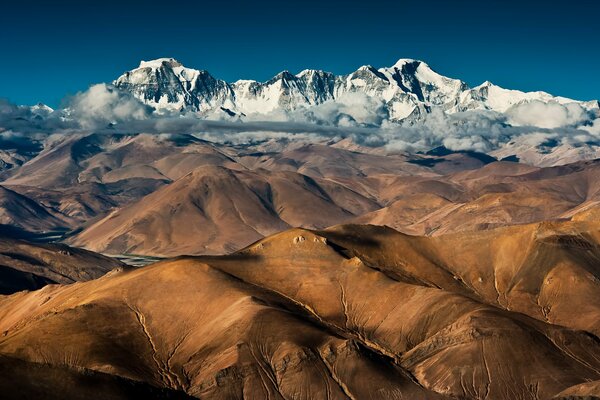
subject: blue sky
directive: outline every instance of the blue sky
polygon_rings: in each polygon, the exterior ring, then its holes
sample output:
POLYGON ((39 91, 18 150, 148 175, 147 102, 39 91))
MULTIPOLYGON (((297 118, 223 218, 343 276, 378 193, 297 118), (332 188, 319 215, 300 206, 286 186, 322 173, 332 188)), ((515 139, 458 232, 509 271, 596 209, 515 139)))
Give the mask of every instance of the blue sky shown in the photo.
POLYGON ((216 77, 232 81, 242 78, 264 80, 285 69, 295 72, 305 68, 323 69, 336 73, 349 73, 361 65, 390 66, 399 58, 414 58, 426 61, 439 73, 461 79, 472 85, 488 80, 505 87, 523 90, 544 90, 554 94, 585 100, 600 98, 600 2, 579 0, 563 1, 394 1, 330 1, 326 0, 282 1, 179 1, 155 3, 148 1, 58 1, 51 2, 27 1, 4 3, 0 15, 2 38, 0 42, 0 96, 18 104, 32 104, 40 101, 56 107, 65 96, 86 89, 90 84, 111 81, 123 72, 137 66, 142 59, 173 57, 190 67, 209 70, 216 77))

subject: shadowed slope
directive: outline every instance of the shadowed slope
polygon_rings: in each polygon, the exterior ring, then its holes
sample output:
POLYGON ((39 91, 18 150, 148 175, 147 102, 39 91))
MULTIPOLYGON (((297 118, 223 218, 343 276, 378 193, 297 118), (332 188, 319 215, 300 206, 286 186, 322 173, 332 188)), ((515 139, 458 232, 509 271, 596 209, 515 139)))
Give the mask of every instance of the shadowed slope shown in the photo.
POLYGON ((95 279, 116 268, 122 268, 126 266, 114 259, 81 249, 73 248, 60 244, 35 244, 20 240, 0 237, 0 294, 8 294, 23 290, 34 290, 51 283, 61 283, 65 284, 95 279))
POLYGON ((27 197, 0 185, 0 224, 13 226, 24 230, 41 231, 46 231, 67 226, 70 224, 58 214, 27 197))
POLYGON ((23 399, 41 398, 49 400, 77 399, 114 400, 120 399, 124 400, 141 398, 148 399, 191 399, 191 397, 173 390, 153 387, 145 383, 126 379, 85 369, 74 370, 65 366, 33 363, 0 355, 0 390, 4 398, 10 399, 14 398, 23 399))

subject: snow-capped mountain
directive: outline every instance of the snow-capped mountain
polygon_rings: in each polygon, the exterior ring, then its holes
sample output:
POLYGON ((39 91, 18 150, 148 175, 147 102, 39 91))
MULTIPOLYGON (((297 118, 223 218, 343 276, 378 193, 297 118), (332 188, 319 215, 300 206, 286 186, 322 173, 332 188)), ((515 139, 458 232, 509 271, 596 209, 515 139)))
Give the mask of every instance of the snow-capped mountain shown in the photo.
POLYGON ((232 87, 228 83, 214 78, 206 71, 201 71, 184 67, 174 59, 163 58, 150 61, 142 61, 139 67, 126 73, 117 79, 114 84, 121 89, 131 92, 134 96, 157 109, 198 111, 223 106, 230 99, 234 97, 232 87))
POLYGON ((401 59, 391 67, 377 69, 371 66, 364 66, 347 75, 338 75, 318 70, 305 70, 295 75, 287 71, 283 71, 267 81, 241 80, 231 83, 213 77, 209 72, 185 67, 173 58, 162 58, 150 61, 142 61, 139 67, 124 74, 114 81, 115 86, 132 94, 137 98, 159 111, 184 111, 199 112, 205 115, 222 114, 241 117, 252 114, 288 113, 299 110, 309 110, 313 107, 326 104, 356 102, 355 96, 361 96, 379 104, 389 121, 417 120, 421 116, 437 107, 448 113, 476 110, 490 110, 502 113, 514 105, 535 100, 546 103, 553 102, 563 104, 575 102, 587 109, 598 108, 598 102, 580 102, 562 97, 556 97, 544 92, 525 92, 504 89, 488 81, 472 89, 463 81, 443 76, 434 71, 425 62, 409 59, 401 59))
POLYGON ((486 109, 501 112, 505 112, 511 107, 521 103, 533 101, 540 101, 545 103, 554 102, 561 104, 576 103, 588 109, 599 108, 598 101, 593 101, 583 102, 559 96, 553 96, 550 94, 542 91, 528 92, 524 92, 516 90, 505 89, 487 81, 480 85, 465 91, 460 94, 457 106, 453 111, 465 111, 475 109, 486 109))
POLYGON ((52 109, 52 108, 42 103, 39 103, 35 105, 28 108, 30 110, 32 114, 41 116, 42 117, 46 117, 55 110, 52 109))

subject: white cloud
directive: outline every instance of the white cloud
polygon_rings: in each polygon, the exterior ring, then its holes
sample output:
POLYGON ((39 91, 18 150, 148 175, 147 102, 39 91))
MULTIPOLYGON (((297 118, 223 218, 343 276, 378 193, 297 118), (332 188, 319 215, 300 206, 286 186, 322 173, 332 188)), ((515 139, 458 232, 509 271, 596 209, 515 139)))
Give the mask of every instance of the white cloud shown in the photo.
POLYGON ((587 131, 593 135, 597 137, 600 137, 600 118, 596 118, 589 126, 585 126, 583 129, 587 131))
POLYGON ((341 95, 334 101, 330 100, 318 105, 312 107, 307 111, 311 114, 320 122, 325 123, 333 123, 338 126, 357 126, 361 125, 380 126, 384 120, 387 120, 388 114, 383 101, 361 92, 350 92, 341 95))
POLYGON ((536 142, 548 137, 556 137, 560 142, 575 145, 579 143, 600 143, 600 121, 576 103, 566 105, 533 101, 513 106, 504 114, 491 111, 475 110, 447 115, 440 108, 435 108, 419 120, 401 125, 390 121, 385 105, 382 101, 362 93, 351 93, 339 99, 308 108, 301 108, 289 113, 278 111, 266 115, 253 114, 239 120, 218 112, 206 119, 195 113, 158 114, 131 95, 106 84, 98 84, 72 97, 67 104, 67 109, 56 111, 43 118, 35 115, 27 108, 0 101, 0 132, 4 130, 16 135, 23 134, 77 130, 92 130, 99 132, 189 133, 211 141, 242 143, 285 139, 307 141, 319 141, 349 137, 358 144, 371 147, 385 147, 391 150, 420 151, 443 145, 452 150, 472 150, 489 153, 515 140, 521 143, 536 142))
POLYGON ((130 121, 141 120, 150 118, 152 114, 152 109, 129 94, 105 84, 97 84, 92 86, 86 91, 78 93, 70 99, 68 108, 72 118, 84 128, 96 128, 105 126, 109 123, 120 123, 130 121))
POLYGON ((571 127, 579 125, 589 119, 588 112, 577 103, 560 104, 555 102, 550 102, 546 103, 536 100, 518 104, 508 109, 506 113, 508 120, 512 125, 519 126, 532 126, 550 129, 565 127, 571 127))

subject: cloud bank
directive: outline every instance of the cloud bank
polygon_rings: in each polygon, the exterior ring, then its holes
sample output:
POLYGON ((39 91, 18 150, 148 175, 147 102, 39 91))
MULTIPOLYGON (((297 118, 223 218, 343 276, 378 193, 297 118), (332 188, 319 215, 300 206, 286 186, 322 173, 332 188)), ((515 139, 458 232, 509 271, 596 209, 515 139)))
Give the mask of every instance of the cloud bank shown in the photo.
POLYGON ((0 101, 0 141, 24 140, 39 134, 86 131, 105 133, 120 133, 191 134, 212 142, 249 143, 273 139, 300 138, 313 141, 350 138, 357 144, 372 147, 384 147, 391 151, 423 151, 442 145, 452 150, 470 150, 490 152, 517 140, 542 143, 550 138, 576 146, 584 144, 600 145, 600 118, 576 103, 564 104, 535 101, 515 105, 504 113, 482 110, 473 110, 449 115, 435 108, 415 122, 400 124, 391 122, 383 103, 362 93, 351 94, 334 102, 328 102, 309 108, 302 108, 285 114, 279 111, 266 115, 247 115, 242 122, 239 117, 225 113, 200 116, 196 114, 158 114, 131 95, 106 84, 98 84, 68 99, 65 109, 45 113, 28 107, 17 106, 6 101, 0 101))
POLYGON ((104 84, 97 84, 90 87, 87 91, 78 93, 69 102, 69 112, 75 121, 80 124, 82 128, 89 128, 93 129, 110 124, 118 124, 147 119, 151 117, 153 109, 145 105, 128 93, 119 90, 111 86, 104 84))
POLYGON ((589 120, 588 111, 577 103, 561 104, 553 102, 545 103, 538 100, 528 102, 516 105, 508 109, 506 113, 509 122, 515 126, 533 126, 551 129, 565 127, 574 127, 582 124, 589 120))

